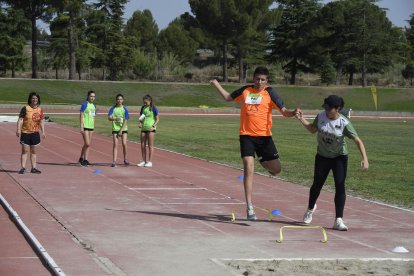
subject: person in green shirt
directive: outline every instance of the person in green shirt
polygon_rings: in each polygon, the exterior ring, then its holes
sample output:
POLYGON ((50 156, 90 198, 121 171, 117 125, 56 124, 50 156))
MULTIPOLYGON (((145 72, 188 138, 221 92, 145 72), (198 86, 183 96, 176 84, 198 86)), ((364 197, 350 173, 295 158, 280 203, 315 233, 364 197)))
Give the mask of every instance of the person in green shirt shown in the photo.
POLYGON ((347 232, 348 228, 343 221, 343 216, 346 197, 345 188, 345 181, 347 173, 348 153, 345 137, 347 137, 355 142, 362 157, 361 166, 363 170, 367 170, 369 166, 368 159, 364 145, 348 118, 340 113, 344 106, 344 100, 340 97, 336 95, 331 95, 326 98, 322 106, 325 110, 317 115, 315 119, 312 123, 308 122, 303 116, 302 111, 298 112, 296 116, 307 130, 312 133, 317 133, 317 153, 315 159, 313 184, 310 189, 308 208, 304 215, 303 222, 309 224, 312 220, 312 216, 316 209, 316 202, 329 173, 332 169, 335 185, 335 196, 334 200, 335 204, 336 217, 334 222, 333 229, 347 232))
POLYGON ((83 148, 82 146, 79 162, 82 166, 86 166, 90 165, 88 158, 89 154, 89 150, 94 130, 94 124, 96 112, 96 107, 94 103, 96 95, 95 91, 88 91, 86 101, 82 103, 80 110, 80 130, 84 143, 83 148))
POLYGON ((152 159, 154 148, 153 149, 154 143, 154 139, 157 125, 159 121, 159 116, 157 107, 153 103, 153 98, 149 95, 145 95, 143 98, 143 105, 141 108, 139 120, 139 128, 141 128, 141 145, 142 161, 137 164, 137 166, 142 167, 152 167, 152 159), (148 155, 146 150, 148 144, 148 155))
POLYGON ((129 119, 129 113, 127 107, 123 105, 124 97, 121 93, 116 96, 116 104, 109 109, 108 116, 108 120, 112 122, 113 149, 113 159, 111 167, 116 167, 117 153, 118 139, 122 138, 123 153, 124 159, 124 165, 128 166, 129 162, 127 158, 127 139, 128 129, 127 122, 129 119))

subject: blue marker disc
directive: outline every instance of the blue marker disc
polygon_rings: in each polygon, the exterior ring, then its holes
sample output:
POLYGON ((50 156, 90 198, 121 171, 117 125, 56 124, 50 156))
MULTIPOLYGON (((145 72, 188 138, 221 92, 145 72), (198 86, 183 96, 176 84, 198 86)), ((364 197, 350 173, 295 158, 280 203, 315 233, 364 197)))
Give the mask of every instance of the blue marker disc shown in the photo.
POLYGON ((93 172, 96 174, 99 174, 103 172, 101 171, 103 170, 97 169, 93 172))
POLYGON ((284 214, 279 210, 272 210, 271 214, 274 215, 279 215, 284 214))
POLYGON ((244 176, 243 175, 236 177, 240 180, 243 180, 244 178, 244 176))

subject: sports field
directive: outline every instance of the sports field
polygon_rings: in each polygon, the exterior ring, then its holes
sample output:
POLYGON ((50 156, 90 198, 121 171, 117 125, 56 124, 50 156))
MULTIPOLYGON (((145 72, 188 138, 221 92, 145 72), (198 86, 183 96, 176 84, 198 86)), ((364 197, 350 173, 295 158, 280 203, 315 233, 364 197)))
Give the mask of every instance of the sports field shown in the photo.
MULTIPOLYGON (((15 135, 15 123, 0 123, 1 153, 0 191, 65 275, 310 275, 350 275, 348 273, 382 275, 411 275, 413 270, 414 238, 413 234, 414 212, 348 196, 345 212, 349 231, 343 232, 332 230, 333 214, 333 193, 322 191, 312 225, 326 228, 327 242, 323 243, 321 228, 288 228, 300 226, 308 195, 309 188, 264 175, 255 175, 254 203, 260 221, 245 221, 245 206, 240 169, 193 158, 159 149, 155 152, 153 168, 139 168, 135 166, 111 168, 111 138, 99 134, 95 135, 91 153, 92 167, 80 167, 77 160, 82 142, 78 129, 47 122, 48 137, 39 148, 38 162, 43 174, 18 174, 19 145, 15 135), (270 219, 267 209, 282 211, 270 219), (280 239, 279 230, 284 227, 284 242, 276 243, 280 239), (395 250, 402 246, 409 252, 403 253, 395 250), (232 224, 232 212, 236 218, 232 224)), ((33 272, 37 275, 51 275, 42 265, 40 258, 16 229, 6 212, 0 212, 1 229, 0 246, 0 274, 20 276, 33 272)), ((134 142, 129 142, 130 161, 134 166, 140 159, 139 146, 134 142)), ((164 113, 164 123, 168 122, 167 117, 177 118, 164 113)))
MULTIPOLYGON (((160 121, 155 140, 156 150, 153 168, 124 167, 110 168, 112 144, 110 136, 111 126, 106 116, 111 100, 111 89, 106 88, 105 99, 99 107, 91 155, 92 167, 80 167, 77 161, 82 143, 78 129, 79 121, 78 109, 84 93, 60 93, 68 87, 50 81, 51 89, 39 84, 48 91, 42 104, 49 119, 46 125, 48 136, 39 148, 38 161, 43 173, 18 175, 19 146, 15 134, 15 123, 0 123, 2 144, 0 193, 8 200, 66 275, 338 275, 361 274, 388 275, 414 275, 413 245, 414 201, 413 142, 414 122, 409 104, 402 104, 404 115, 394 113, 386 118, 374 113, 354 112, 351 120, 365 144, 371 167, 366 173, 360 170, 358 152, 355 145, 349 144, 350 155, 347 183, 348 200, 345 209, 345 219, 351 230, 344 232, 332 231, 333 211, 333 185, 330 177, 321 195, 313 224, 326 230, 328 243, 322 243, 321 228, 300 228, 313 173, 313 161, 316 149, 315 136, 307 132, 296 119, 274 117, 273 135, 282 160, 282 172, 277 179, 269 177, 260 167, 256 167, 254 201, 260 220, 256 222, 245 221, 245 215, 238 136, 239 119, 236 106, 221 106, 220 113, 211 108, 196 108, 204 101, 190 101, 201 97, 202 91, 188 91, 175 98, 173 93, 167 97, 158 96, 161 101, 168 99, 175 108, 159 105, 160 121), (281 227, 285 227, 285 242, 277 244, 281 227), (268 211, 277 208, 281 213, 270 218, 268 211), (180 109, 180 98, 189 108, 180 109), (400 247, 407 249, 407 253, 395 251, 400 247)), ((40 258, 14 227, 6 212, 1 212, 2 233, 0 258, 0 275, 27 275, 28 270, 39 275, 49 275, 40 262, 40 258)), ((129 158, 134 166, 140 159, 138 140, 138 99, 129 107, 133 114, 129 124, 129 158)), ((12 86, 0 113, 11 115, 16 114, 25 100, 27 84, 16 90, 16 83, 6 83, 12 86)), ((321 93, 299 96, 304 105, 318 108, 326 90, 321 93)), ((212 87, 203 86, 206 98, 213 107, 216 95, 211 93, 212 87)), ((396 105, 409 94, 393 92, 396 105)), ((139 99, 146 91, 134 92, 131 87, 129 98, 139 99)), ((94 83, 76 83, 83 91, 94 83)), ((312 118, 316 111, 311 107, 305 114, 312 118)), ((349 101, 357 107, 357 93, 349 101)), ((365 96, 362 100, 366 106, 370 99, 365 96)))
MULTIPOLYGON (((408 169, 414 167, 414 161, 408 153, 414 151, 414 143, 411 138, 414 134, 414 120, 395 119, 379 120, 354 118, 353 123, 366 146, 370 162, 370 169, 366 172, 361 172, 359 165, 360 159, 359 153, 352 141, 348 141, 350 153, 349 170, 347 181, 348 194, 408 208, 414 208, 414 170, 408 169)), ((161 116, 159 135, 156 136, 156 146, 161 148, 178 152, 191 156, 229 165, 238 168, 242 168, 239 154, 238 133, 239 121, 238 116, 162 116, 162 108, 160 108, 161 116)), ((313 171, 313 163, 316 150, 316 137, 305 130, 296 119, 274 118, 273 134, 282 160, 282 173, 278 176, 291 182, 308 186, 312 183, 313 171)), ((50 115, 54 121, 71 126, 76 127, 78 123, 78 117, 65 115, 50 115)), ((110 125, 103 114, 97 120, 97 132, 110 136, 110 125)), ((137 115, 131 119, 129 139, 138 142, 137 115)), ((325 189, 333 189, 333 180, 330 176, 325 189)), ((265 173, 261 166, 255 167, 258 172, 265 173)))

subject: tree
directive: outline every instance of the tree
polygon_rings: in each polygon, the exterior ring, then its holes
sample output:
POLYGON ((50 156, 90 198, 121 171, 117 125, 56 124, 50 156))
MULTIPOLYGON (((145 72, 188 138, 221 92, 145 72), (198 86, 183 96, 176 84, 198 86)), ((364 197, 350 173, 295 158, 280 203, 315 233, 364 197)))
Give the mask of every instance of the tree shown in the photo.
POLYGON ((26 19, 25 19, 23 14, 20 10, 16 10, 12 8, 8 8, 10 9, 0 10, 0 70, 5 71, 9 69, 11 70, 13 79, 15 75, 16 68, 23 66, 23 62, 25 59, 23 50, 25 43, 25 37, 30 31, 30 22, 26 19))
POLYGON ((67 15, 67 25, 66 23, 67 37, 68 51, 69 59, 68 57, 69 65, 68 64, 69 71, 69 78, 71 81, 74 77, 76 70, 76 46, 78 38, 77 37, 77 32, 76 27, 77 23, 80 19, 80 14, 84 7, 86 0, 64 0, 62 1, 58 1, 54 2, 55 7, 58 11, 59 14, 63 14, 67 15))
POLYGON ((46 21, 50 20, 51 16, 51 12, 49 8, 50 0, 35 0, 37 1, 29 0, 5 0, 5 2, 15 9, 21 9, 24 13, 25 17, 30 20, 31 24, 31 30, 32 38, 31 36, 32 46, 32 78, 38 78, 37 69, 38 65, 37 58, 37 33, 36 20, 40 19, 41 20, 46 21))
POLYGON ((151 11, 146 9, 142 12, 138 10, 134 12, 131 18, 127 21, 124 32, 127 37, 134 37, 138 46, 146 53, 151 53, 155 52, 156 45, 157 41, 158 31, 158 27, 152 15, 151 11))
POLYGON ((126 38, 122 31, 124 26, 122 17, 123 15, 124 6, 127 0, 101 0, 95 5, 98 10, 98 18, 100 25, 94 27, 96 27, 99 34, 96 38, 104 40, 100 44, 102 50, 104 66, 109 69, 109 78, 112 80, 118 80, 120 75, 119 75, 121 71, 126 71, 133 66, 132 65, 133 59, 130 58, 133 56, 133 40, 126 38))
POLYGON ((91 9, 85 17, 86 25, 85 33, 86 41, 90 46, 91 50, 90 61, 92 68, 102 68, 102 80, 106 80, 106 68, 105 66, 106 62, 106 58, 105 54, 107 49, 107 35, 109 28, 109 24, 107 21, 105 14, 102 10, 97 10, 91 9))
POLYGON ((296 76, 299 71, 308 72, 312 71, 310 65, 311 61, 315 56, 312 52, 312 48, 316 46, 313 42, 312 30, 317 26, 313 24, 320 6, 317 0, 278 0, 279 8, 283 10, 280 23, 271 30, 270 43, 270 49, 269 60, 275 62, 282 62, 284 71, 290 75, 290 84, 296 84, 296 76))
POLYGON ((414 70, 414 14, 412 14, 410 19, 409 22, 409 28, 406 28, 406 34, 407 44, 405 56, 404 61, 406 65, 404 69, 402 70, 402 74, 405 79, 410 79, 410 86, 413 86, 414 70))
MULTIPOLYGON (((231 42, 236 46, 236 55, 238 59, 239 71, 239 82, 245 81, 245 73, 244 58, 249 55, 253 55, 257 57, 261 55, 263 58, 266 45, 265 44, 268 26, 276 22, 272 22, 273 15, 269 8, 274 1, 272 0, 240 0, 236 1, 232 1, 235 5, 229 5, 231 8, 231 14, 235 27, 234 33, 232 35, 233 38, 231 42)), ((260 62, 260 58, 254 62, 256 63, 260 62)), ((277 14, 278 10, 273 10, 273 12, 277 14)))
POLYGON ((409 65, 405 65, 407 66, 402 70, 402 74, 405 79, 410 79, 410 86, 413 86, 414 70, 414 66, 410 64, 409 65))
POLYGON ((66 67, 68 63, 69 55, 68 56, 69 49, 67 41, 68 41, 68 31, 67 33, 68 15, 60 14, 50 22, 50 28, 51 34, 50 39, 51 43, 47 51, 52 55, 52 65, 55 72, 55 78, 58 79, 59 77, 58 71, 62 68, 66 67))
POLYGON ((191 10, 200 25, 208 34, 216 39, 221 41, 221 46, 223 58, 223 79, 226 83, 228 80, 228 73, 227 69, 228 63, 227 57, 228 53, 228 42, 232 40, 235 34, 236 24, 233 17, 234 14, 235 0, 189 0, 191 10))
POLYGON ((391 63, 397 43, 396 37, 397 33, 392 27, 391 23, 387 18, 384 10, 375 5, 378 0, 349 0, 345 1, 334 1, 329 3, 322 8, 318 16, 318 25, 322 26, 324 36, 320 40, 321 45, 323 45, 329 53, 335 65, 337 73, 337 83, 338 85, 343 72, 349 73, 349 85, 353 85, 354 75, 357 71, 362 73, 362 85, 367 86, 367 73, 371 73, 380 72, 391 63))
POLYGON ((158 40, 159 40, 158 46, 160 54, 162 55, 167 53, 171 53, 177 56, 181 63, 188 63, 193 61, 198 44, 192 37, 190 33, 184 29, 184 23, 182 19, 178 18, 173 21, 168 27, 160 32, 158 40))

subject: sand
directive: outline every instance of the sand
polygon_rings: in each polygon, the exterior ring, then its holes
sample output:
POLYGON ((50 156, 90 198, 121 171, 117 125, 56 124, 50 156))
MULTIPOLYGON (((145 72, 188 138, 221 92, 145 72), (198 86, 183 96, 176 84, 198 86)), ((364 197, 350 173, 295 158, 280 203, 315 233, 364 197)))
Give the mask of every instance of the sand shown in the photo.
POLYGON ((414 260, 367 259, 350 259, 314 260, 298 259, 294 260, 282 259, 276 260, 227 260, 223 262, 229 269, 237 275, 260 275, 264 276, 271 275, 293 275, 297 276, 322 275, 333 275, 337 276, 342 275, 405 275, 414 275, 414 260))

